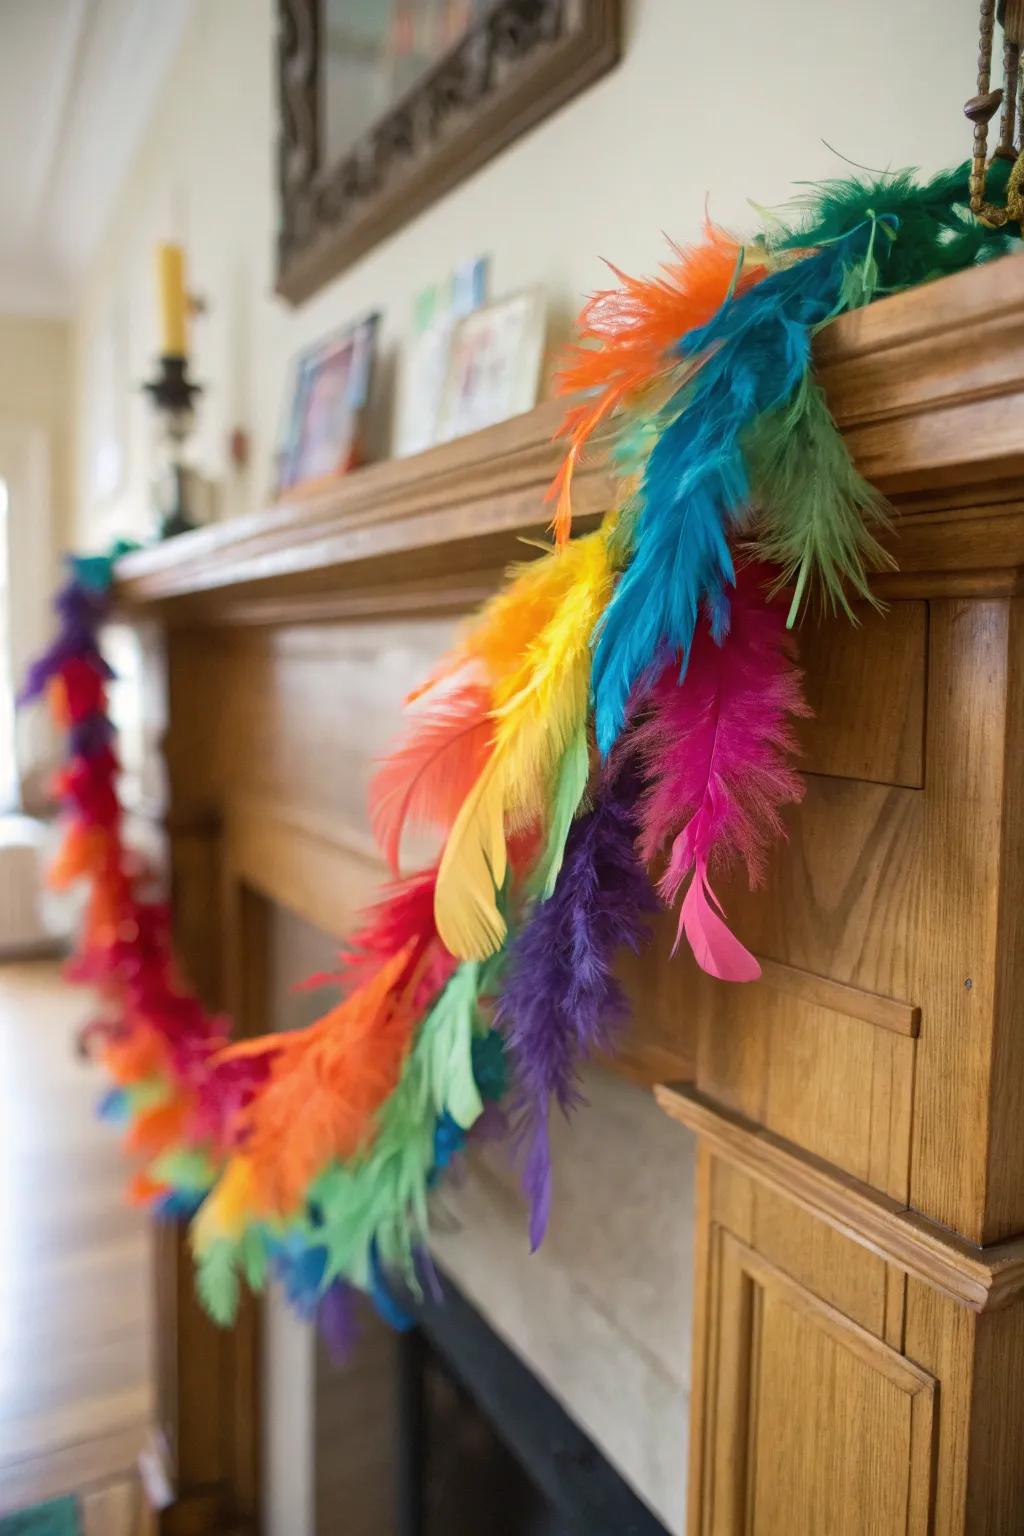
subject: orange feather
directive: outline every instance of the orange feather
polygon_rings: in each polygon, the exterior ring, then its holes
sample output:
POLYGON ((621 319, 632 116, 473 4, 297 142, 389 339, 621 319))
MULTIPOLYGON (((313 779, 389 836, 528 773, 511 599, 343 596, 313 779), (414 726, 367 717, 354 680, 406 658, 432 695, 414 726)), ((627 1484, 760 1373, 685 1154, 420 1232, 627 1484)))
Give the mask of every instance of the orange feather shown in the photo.
POLYGON ((48 882, 52 888, 60 890, 66 888, 88 873, 98 879, 112 858, 114 846, 110 832, 102 827, 74 821, 67 825, 55 858, 48 872, 48 882))
POLYGON ((369 814, 375 837, 393 873, 398 875, 401 837, 405 825, 429 825, 448 832, 490 753, 493 729, 489 714, 491 698, 489 687, 471 680, 439 696, 411 721, 402 743, 378 766, 369 792, 369 814))
POLYGON ((149 1027, 141 1024, 122 1039, 115 1039, 104 1048, 101 1058, 106 1069, 117 1084, 127 1085, 166 1073, 169 1068, 169 1050, 162 1036, 149 1027))
POLYGON ((272 1063, 269 1081, 241 1115, 242 1145, 261 1207, 269 1214, 289 1215, 300 1207, 310 1183, 332 1160, 352 1157, 372 1138, 374 1114, 395 1087, 411 1039, 416 1018, 411 1001, 415 978, 397 996, 393 990, 408 967, 409 946, 392 958, 365 986, 353 993, 304 1034, 301 1051, 280 1054, 272 1063))
POLYGON ((610 266, 621 286, 594 294, 585 304, 576 325, 581 344, 571 349, 557 377, 559 393, 591 392, 591 398, 569 409, 558 432, 571 444, 548 494, 557 503, 553 526, 557 543, 564 543, 571 530, 571 493, 573 476, 587 441, 609 415, 678 369, 682 378, 694 365, 681 362, 674 348, 683 335, 710 320, 734 286, 740 293, 764 276, 766 269, 759 254, 744 261, 745 248, 725 232, 708 223, 704 243, 686 249, 672 243, 673 256, 654 279, 636 279, 610 266))
POLYGON ((191 1106, 185 1098, 178 1097, 139 1114, 124 1137, 124 1148, 130 1152, 143 1152, 154 1156, 169 1147, 184 1141, 191 1106))

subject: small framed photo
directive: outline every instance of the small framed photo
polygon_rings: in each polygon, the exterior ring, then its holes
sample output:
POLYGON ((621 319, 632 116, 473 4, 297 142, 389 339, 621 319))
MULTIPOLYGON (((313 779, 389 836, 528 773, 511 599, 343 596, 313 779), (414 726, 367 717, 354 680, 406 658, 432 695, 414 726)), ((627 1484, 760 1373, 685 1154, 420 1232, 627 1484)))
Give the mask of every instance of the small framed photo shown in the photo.
POLYGON ((541 289, 528 289, 475 311, 459 321, 452 336, 439 413, 438 441, 446 441, 494 424, 531 409, 537 401, 545 339, 544 295, 541 289))
POLYGON ((355 325, 333 335, 301 354, 296 363, 291 399, 278 458, 277 490, 279 494, 313 482, 328 480, 346 473, 362 461, 365 414, 375 353, 379 315, 375 313, 355 325))

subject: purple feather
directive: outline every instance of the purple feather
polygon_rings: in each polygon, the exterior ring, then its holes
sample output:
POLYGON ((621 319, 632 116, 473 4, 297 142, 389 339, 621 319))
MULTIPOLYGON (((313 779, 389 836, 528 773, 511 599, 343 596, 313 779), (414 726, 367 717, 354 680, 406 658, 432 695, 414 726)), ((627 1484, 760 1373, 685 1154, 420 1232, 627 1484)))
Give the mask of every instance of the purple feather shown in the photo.
POLYGON ((29 665, 24 684, 18 698, 19 704, 26 704, 42 695, 50 679, 70 657, 87 657, 96 663, 107 677, 113 676, 99 652, 97 637, 98 631, 110 607, 109 596, 89 590, 72 577, 57 593, 53 605, 60 619, 58 636, 47 650, 29 665))
POLYGON ((530 1240, 535 1251, 544 1237, 552 1196, 547 1114, 553 1097, 565 1114, 581 1102, 578 1067, 590 1054, 610 1049, 628 1008, 624 994, 612 968, 616 952, 623 947, 638 950, 647 918, 659 906, 635 849, 637 784, 629 774, 621 771, 616 779, 604 783, 594 808, 573 825, 554 892, 548 901, 538 905, 510 948, 507 978, 497 1014, 511 1055, 521 1098, 520 1135, 526 1147, 523 1181, 531 1205, 530 1240))
POLYGON ((69 755, 73 757, 94 757, 111 744, 114 734, 113 725, 107 717, 101 714, 93 714, 71 725, 68 732, 69 755))
POLYGON ((346 1363, 352 1356, 359 1334, 358 1322, 356 1312, 356 1291, 347 1282, 339 1278, 332 1283, 319 1300, 316 1316, 318 1330, 331 1359, 337 1366, 346 1363))

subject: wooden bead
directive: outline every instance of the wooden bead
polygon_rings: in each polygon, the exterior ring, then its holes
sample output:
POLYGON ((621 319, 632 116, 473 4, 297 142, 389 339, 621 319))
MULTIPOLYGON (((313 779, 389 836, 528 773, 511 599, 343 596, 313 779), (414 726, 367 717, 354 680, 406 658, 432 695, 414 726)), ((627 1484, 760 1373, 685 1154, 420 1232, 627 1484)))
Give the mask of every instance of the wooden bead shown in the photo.
POLYGON ((977 123, 988 123, 996 113, 1001 105, 1003 97, 1003 88, 997 88, 971 98, 965 103, 964 114, 971 121, 977 123))

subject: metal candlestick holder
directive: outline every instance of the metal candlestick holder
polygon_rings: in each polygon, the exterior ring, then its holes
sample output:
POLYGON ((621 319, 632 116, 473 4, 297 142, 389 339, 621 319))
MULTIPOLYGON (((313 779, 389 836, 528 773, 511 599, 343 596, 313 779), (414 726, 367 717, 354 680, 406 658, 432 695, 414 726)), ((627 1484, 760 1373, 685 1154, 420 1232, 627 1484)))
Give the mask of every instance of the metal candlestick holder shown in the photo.
POLYGON ((185 444, 194 425, 194 400, 202 391, 200 386, 188 378, 186 357, 165 354, 159 358, 160 371, 157 377, 143 386, 155 404, 162 427, 162 452, 165 462, 158 486, 157 497, 161 515, 159 529, 161 539, 197 528, 190 490, 191 475, 185 461, 185 444))

